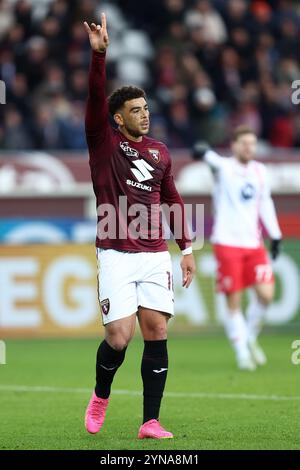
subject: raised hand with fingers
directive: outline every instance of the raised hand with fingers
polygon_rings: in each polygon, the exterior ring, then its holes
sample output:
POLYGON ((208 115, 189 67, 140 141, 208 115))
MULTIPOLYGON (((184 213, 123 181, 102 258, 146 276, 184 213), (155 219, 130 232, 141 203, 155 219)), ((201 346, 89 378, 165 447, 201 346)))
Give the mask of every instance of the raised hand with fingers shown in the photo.
POLYGON ((90 25, 86 22, 84 22, 84 26, 89 36, 90 43, 93 50, 97 52, 105 52, 109 44, 109 39, 107 31, 106 18, 105 13, 101 13, 101 25, 93 23, 90 25))

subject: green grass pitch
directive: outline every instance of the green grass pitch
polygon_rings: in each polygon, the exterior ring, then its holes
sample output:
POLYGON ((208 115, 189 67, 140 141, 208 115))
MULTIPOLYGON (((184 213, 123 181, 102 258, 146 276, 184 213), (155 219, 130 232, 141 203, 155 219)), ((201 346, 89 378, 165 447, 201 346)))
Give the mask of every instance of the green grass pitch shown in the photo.
POLYGON ((300 367, 291 363, 291 344, 296 339, 300 339, 300 332, 286 334, 263 335, 262 342, 269 359, 268 365, 254 372, 241 372, 236 370, 231 349, 223 335, 172 336, 169 340, 170 365, 166 393, 161 412, 161 423, 175 434, 174 440, 154 441, 137 441, 137 432, 142 418, 142 396, 136 393, 141 391, 140 362, 142 351, 142 340, 138 337, 129 345, 126 361, 117 374, 105 424, 101 432, 95 436, 86 434, 83 424, 84 413, 94 381, 94 362, 98 339, 78 340, 63 339, 49 340, 7 340, 7 365, 0 365, 0 449, 94 449, 98 450, 175 449, 300 449, 300 367))

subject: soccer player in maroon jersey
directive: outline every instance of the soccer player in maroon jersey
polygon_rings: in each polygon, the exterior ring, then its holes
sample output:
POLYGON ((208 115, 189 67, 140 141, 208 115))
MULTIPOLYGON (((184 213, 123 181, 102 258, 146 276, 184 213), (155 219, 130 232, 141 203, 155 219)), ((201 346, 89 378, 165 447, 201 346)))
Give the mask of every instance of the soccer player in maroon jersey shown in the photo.
POLYGON ((96 246, 99 266, 99 298, 105 330, 105 339, 99 346, 96 363, 96 386, 86 411, 85 424, 88 433, 97 433, 103 425, 114 375, 124 361, 126 349, 134 333, 137 317, 144 340, 144 350, 141 367, 144 394, 143 421, 138 434, 138 438, 173 438, 172 433, 166 431, 159 422, 159 412, 168 370, 167 335, 167 321, 173 314, 173 292, 171 259, 163 236, 159 210, 161 204, 179 207, 180 211, 170 218, 170 228, 183 254, 181 264, 184 287, 189 287, 195 271, 195 265, 191 244, 185 222, 184 207, 173 181, 170 155, 164 144, 148 137, 149 127, 149 111, 144 90, 132 86, 122 87, 106 98, 105 58, 109 40, 106 25, 106 16, 102 13, 100 25, 84 23, 91 44, 92 54, 89 76, 89 89, 85 122, 92 180, 97 203, 98 219, 96 246), (109 115, 115 120, 117 130, 110 125, 109 115), (139 212, 138 223, 136 216, 139 212))

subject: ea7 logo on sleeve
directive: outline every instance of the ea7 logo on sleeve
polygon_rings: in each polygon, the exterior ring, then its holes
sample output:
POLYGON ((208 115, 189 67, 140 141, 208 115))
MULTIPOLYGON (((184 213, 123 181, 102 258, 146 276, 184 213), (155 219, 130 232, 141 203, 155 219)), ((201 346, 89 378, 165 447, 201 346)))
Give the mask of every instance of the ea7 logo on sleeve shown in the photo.
POLYGON ((104 315, 108 315, 110 307, 110 302, 108 298, 103 300, 100 303, 101 308, 102 312, 104 315))

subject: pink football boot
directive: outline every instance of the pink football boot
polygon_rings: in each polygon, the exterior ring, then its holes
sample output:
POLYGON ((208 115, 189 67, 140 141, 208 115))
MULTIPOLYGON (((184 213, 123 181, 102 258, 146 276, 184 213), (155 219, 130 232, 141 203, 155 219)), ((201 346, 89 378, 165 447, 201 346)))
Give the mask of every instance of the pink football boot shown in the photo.
POLYGON ((96 396, 94 391, 91 398, 86 410, 85 419, 85 426, 87 431, 92 434, 99 432, 104 422, 106 411, 109 401, 109 399, 103 399, 96 396))
POLYGON ((153 419, 146 422, 141 426, 139 430, 138 437, 140 439, 150 438, 155 439, 169 439, 173 438, 173 434, 172 433, 165 430, 160 424, 158 420, 154 419, 153 419))

